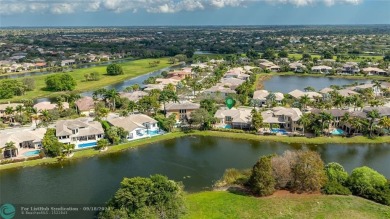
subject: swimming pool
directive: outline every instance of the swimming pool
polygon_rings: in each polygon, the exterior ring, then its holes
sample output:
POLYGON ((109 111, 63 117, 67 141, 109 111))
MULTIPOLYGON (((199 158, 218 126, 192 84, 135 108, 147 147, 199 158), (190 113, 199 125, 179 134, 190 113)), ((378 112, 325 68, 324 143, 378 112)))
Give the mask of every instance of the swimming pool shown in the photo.
POLYGON ((225 125, 221 127, 227 129, 232 129, 232 125, 228 124, 225 125))
POLYGON ((94 147, 97 145, 97 142, 89 142, 91 143, 87 143, 79 144, 78 147, 79 148, 94 147))
POLYGON ((160 134, 159 130, 147 130, 147 134, 152 135, 150 136, 159 135, 160 134))
POLYGON ((35 150, 33 151, 29 151, 22 154, 24 156, 28 156, 26 157, 33 156, 39 155, 40 151, 41 150, 35 150))
POLYGON ((287 135, 287 131, 283 129, 275 128, 273 129, 271 129, 271 133, 279 133, 283 135, 287 135))
POLYGON ((343 135, 344 133, 345 132, 341 129, 333 129, 331 133, 333 135, 343 135))

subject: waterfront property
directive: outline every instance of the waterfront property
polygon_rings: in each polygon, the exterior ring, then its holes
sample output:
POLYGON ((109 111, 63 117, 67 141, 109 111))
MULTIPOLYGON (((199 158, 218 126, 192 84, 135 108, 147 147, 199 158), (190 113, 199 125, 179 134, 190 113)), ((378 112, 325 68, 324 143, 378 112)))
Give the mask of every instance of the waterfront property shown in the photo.
POLYGON ((284 99, 284 95, 282 93, 278 92, 270 92, 266 90, 258 90, 254 92, 252 100, 252 104, 259 107, 266 106, 270 103, 272 105, 274 102, 276 105, 280 105, 281 104, 283 99, 284 99))
POLYGON ((22 157, 25 155, 31 156, 31 151, 37 151, 37 149, 41 149, 42 145, 42 140, 46 130, 45 128, 41 128, 34 130, 21 130, 17 131, 13 130, 7 130, 0 133, 0 148, 2 148, 3 154, 2 154, 4 158, 15 157, 22 157), (14 144, 15 148, 6 148, 6 144, 11 142, 15 143, 14 144))
POLYGON ((93 114, 94 114, 94 106, 95 102, 92 97, 85 96, 80 99, 78 99, 75 103, 78 113, 82 115, 89 116, 93 114))
POLYGON ((263 119, 263 123, 269 124, 269 125, 272 131, 273 126, 278 126, 276 130, 279 130, 280 127, 283 130, 291 131, 293 132, 300 131, 302 127, 298 122, 301 116, 302 116, 302 112, 297 108, 296 108, 275 107, 270 110, 265 111, 261 112, 263 119))
POLYGON ((20 105, 21 106, 23 106, 23 104, 17 103, 12 103, 8 102, 7 104, 0 104, 0 119, 10 120, 11 119, 12 121, 12 116, 7 114, 6 112, 8 108, 14 110, 20 105))
POLYGON ((61 108, 64 109, 69 109, 69 103, 65 102, 62 102, 60 106, 58 104, 49 102, 47 101, 42 101, 44 102, 40 102, 34 105, 33 108, 36 108, 38 112, 41 112, 45 110, 52 110, 61 108))
POLYGON ((125 98, 126 98, 131 101, 136 102, 143 97, 148 95, 148 93, 143 91, 135 91, 131 92, 122 92, 120 93, 120 97, 125 98))
POLYGON ((188 102, 169 102, 171 103, 167 103, 165 107, 167 117, 171 115, 172 114, 176 114, 176 120, 177 122, 184 121, 188 121, 192 112, 200 108, 200 104, 196 103, 188 102))
POLYGON ((146 115, 142 114, 134 114, 124 117, 120 117, 110 118, 107 120, 112 126, 124 128, 123 129, 128 132, 127 140, 134 140, 160 134, 161 133, 156 120, 146 115))
POLYGON ((104 131, 99 121, 92 121, 86 118, 80 118, 73 120, 61 120, 57 121, 55 126, 56 128, 56 135, 60 142, 66 144, 75 144, 75 149, 79 149, 79 148, 96 146, 97 141, 104 137, 104 131))
POLYGON ((226 108, 222 108, 218 110, 217 111, 214 116, 217 120, 216 127, 232 128, 245 129, 249 129, 251 126, 251 110, 253 109, 245 108, 234 108, 230 109, 226 108))

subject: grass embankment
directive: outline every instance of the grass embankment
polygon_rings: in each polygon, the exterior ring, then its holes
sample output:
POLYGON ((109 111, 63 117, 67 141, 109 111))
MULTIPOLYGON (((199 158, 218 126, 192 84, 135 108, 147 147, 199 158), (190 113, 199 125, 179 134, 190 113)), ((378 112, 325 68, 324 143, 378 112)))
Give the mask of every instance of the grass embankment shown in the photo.
MULTIPOLYGON (((170 66, 171 64, 168 63, 168 58, 162 58, 158 59, 144 59, 125 62, 118 64, 122 66, 124 73, 123 75, 112 76, 106 75, 106 66, 101 66, 75 70, 69 73, 76 80, 77 84, 75 91, 80 92, 88 91, 97 89, 112 84, 118 83, 127 79, 133 78, 138 76, 170 66), (84 74, 95 72, 100 73, 100 81, 85 81, 84 74), (154 61, 159 61, 161 63, 154 67, 150 67, 149 63, 154 61)), ((33 99, 41 97, 49 97, 62 92, 55 92, 46 90, 45 78, 50 75, 55 74, 62 74, 60 73, 54 73, 50 74, 34 76, 29 77, 35 79, 36 86, 35 90, 27 92, 22 96, 14 96, 13 98, 1 100, 1 102, 15 101, 19 101, 25 99, 33 99)), ((22 80, 23 78, 17 79, 22 80)))
POLYGON ((203 192, 190 194, 186 197, 188 205, 188 214, 183 218, 188 219, 203 219, 219 218, 223 219, 234 218, 297 218, 301 219, 306 218, 352 218, 356 219, 361 218, 390 218, 390 207, 382 205, 357 197, 352 196, 316 195, 300 195, 274 196, 259 198, 234 194, 227 192, 203 192))
MULTIPOLYGON (((190 133, 176 132, 150 138, 147 138, 129 142, 120 145, 110 146, 108 150, 104 152, 100 152, 93 148, 74 152, 74 156, 67 159, 69 160, 89 157, 111 153, 119 152, 123 150, 157 142, 176 138, 186 136, 198 136, 221 137, 227 138, 248 140, 261 141, 279 142, 291 144, 326 144, 331 143, 348 144, 360 144, 390 143, 390 136, 382 137, 371 139, 361 136, 351 138, 335 137, 318 137, 314 138, 298 137, 272 136, 261 136, 244 133, 234 133, 214 131, 195 131, 190 133)), ((21 167, 28 167, 45 164, 56 163, 59 161, 55 158, 43 158, 45 159, 32 160, 21 162, 0 165, 0 171, 2 170, 21 167)))
MULTIPOLYGON (((109 147, 107 151, 101 152, 93 148, 83 150, 75 151, 73 156, 66 160, 71 160, 90 157, 95 156, 119 152, 127 149, 134 148, 139 146, 157 142, 176 138, 181 137, 186 135, 181 132, 176 132, 174 133, 170 133, 163 135, 133 141, 123 144, 112 146, 109 147)), ((58 162, 57 158, 43 158, 45 159, 30 160, 22 162, 12 163, 0 165, 0 171, 2 170, 15 168, 22 167, 30 167, 38 165, 56 163, 58 162)))
POLYGON ((273 74, 257 74, 256 76, 256 80, 253 86, 255 90, 260 90, 264 89, 264 85, 263 82, 271 78, 272 78, 273 74))

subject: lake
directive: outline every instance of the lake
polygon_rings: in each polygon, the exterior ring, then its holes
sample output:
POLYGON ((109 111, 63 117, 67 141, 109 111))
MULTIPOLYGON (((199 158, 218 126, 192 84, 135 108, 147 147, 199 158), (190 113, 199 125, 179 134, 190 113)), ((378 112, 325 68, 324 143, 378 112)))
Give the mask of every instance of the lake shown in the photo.
POLYGON ((372 81, 370 80, 361 80, 341 78, 324 77, 306 76, 274 76, 271 78, 263 82, 265 90, 276 92, 288 93, 296 89, 302 90, 306 87, 310 86, 315 88, 316 90, 320 90, 331 85, 339 85, 339 86, 351 84, 355 82, 362 83, 367 83, 372 81))
POLYGON ((118 188, 123 177, 146 176, 159 173, 166 175, 170 178, 184 183, 186 192, 195 192, 210 189, 214 182, 220 178, 226 168, 249 168, 255 163, 259 156, 275 153, 280 154, 287 150, 308 149, 318 151, 326 162, 339 162, 350 172, 353 168, 364 165, 374 168, 390 179, 390 144, 352 144, 346 145, 340 144, 310 145, 275 143, 212 137, 184 137, 143 146, 117 153, 71 161, 65 161, 63 165, 55 164, 25 168, 0 171, 0 191, 1 203, 28 204, 101 204, 106 202, 118 188))

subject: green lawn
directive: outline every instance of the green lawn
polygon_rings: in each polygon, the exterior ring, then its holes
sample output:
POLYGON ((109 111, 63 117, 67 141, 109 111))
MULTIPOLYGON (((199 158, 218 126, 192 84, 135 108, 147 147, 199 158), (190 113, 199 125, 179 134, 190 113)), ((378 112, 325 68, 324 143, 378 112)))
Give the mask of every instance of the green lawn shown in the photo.
POLYGON ((335 196, 313 195, 299 195, 259 198, 234 194, 227 192, 201 192, 187 195, 186 199, 188 204, 188 213, 182 218, 189 219, 233 219, 276 218, 283 218, 288 219, 295 218, 299 219, 310 218, 327 218, 331 219, 338 218, 351 218, 355 219, 366 218, 374 219, 375 218, 390 218, 390 207, 378 204, 361 198, 350 196, 335 196))
MULTIPOLYGON (((123 81, 127 79, 135 77, 150 72, 163 68, 170 66, 168 62, 168 58, 161 58, 159 59, 144 59, 125 62, 120 64, 123 67, 124 73, 123 75, 114 76, 110 76, 106 75, 106 66, 101 66, 89 68, 81 69, 77 69, 72 72, 69 72, 74 78, 77 82, 77 85, 75 91, 82 92, 96 89, 101 88, 105 86, 123 81), (91 73, 94 72, 98 72, 100 75, 100 81, 90 81, 86 82, 84 76, 87 73, 91 73), (161 61, 159 65, 155 67, 150 67, 149 63, 157 60, 161 61)), ((27 92, 24 96, 14 96, 13 98, 0 100, 0 102, 19 101, 25 99, 34 99, 40 97, 49 97, 56 94, 61 92, 53 92, 45 90, 45 78, 50 74, 46 74, 48 75, 30 76, 35 79, 36 87, 34 91, 27 92)), ((60 73, 52 73, 55 74, 62 74, 60 73)))
MULTIPOLYGON (((191 133, 176 132, 150 138, 142 139, 122 144, 109 147, 107 151, 103 152, 93 149, 80 150, 75 152, 73 157, 68 160, 84 158, 118 152, 128 149, 157 142, 180 137, 192 135, 201 136, 222 137, 236 139, 262 141, 281 142, 291 144, 319 144, 336 143, 345 144, 362 143, 360 144, 369 143, 390 143, 390 136, 384 137, 379 137, 372 140, 362 136, 350 138, 334 137, 319 137, 315 138, 295 137, 273 136, 261 136, 244 133, 233 133, 214 131, 195 131, 191 133)), ((0 170, 22 167, 27 167, 58 162, 56 158, 45 158, 43 159, 33 160, 15 163, 0 165, 0 170)))

